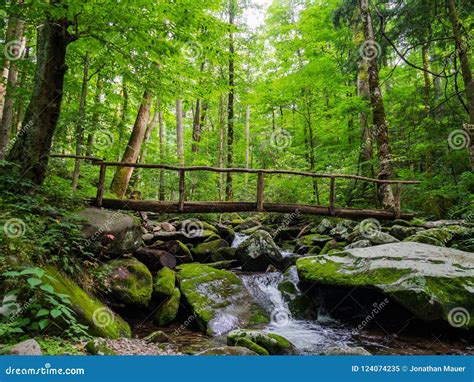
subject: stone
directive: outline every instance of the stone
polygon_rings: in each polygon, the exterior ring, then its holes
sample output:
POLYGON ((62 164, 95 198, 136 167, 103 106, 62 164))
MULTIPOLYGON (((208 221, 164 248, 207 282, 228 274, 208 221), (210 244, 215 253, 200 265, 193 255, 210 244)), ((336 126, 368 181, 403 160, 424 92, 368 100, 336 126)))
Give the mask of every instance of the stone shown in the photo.
POLYGON ((369 356, 372 354, 362 347, 349 347, 345 346, 343 347, 330 347, 325 349, 321 354, 322 355, 342 355, 347 356, 345 355, 365 356, 369 356))
POLYGON ((177 267, 177 276, 179 287, 185 300, 196 320, 201 330, 212 336, 223 334, 237 327, 268 322, 268 316, 253 299, 239 278, 233 273, 225 270, 221 270, 197 263, 184 264, 177 267))
POLYGON ((107 344, 107 343, 104 339, 100 338, 96 338, 87 342, 85 346, 85 349, 89 354, 94 355, 116 355, 116 354, 107 344))
POLYGON ((154 233, 154 240, 166 241, 177 240, 185 244, 190 243, 201 243, 207 240, 220 238, 214 231, 208 230, 202 230, 195 226, 187 225, 188 231, 180 231, 170 232, 160 231, 154 233))
POLYGON ((461 235, 469 231, 468 228, 457 225, 451 225, 441 228, 432 228, 427 230, 421 231, 411 236, 407 237, 404 241, 421 243, 434 245, 439 246, 447 246, 450 241, 457 235, 461 235))
POLYGON ((301 292, 296 284, 289 278, 285 277, 283 281, 278 284, 278 288, 283 298, 287 304, 292 316, 296 319, 313 320, 317 318, 317 311, 315 306, 311 299, 306 295, 301 292))
POLYGON ((206 265, 217 269, 230 269, 235 268, 239 266, 238 262, 235 260, 221 260, 223 261, 219 261, 211 263, 206 263, 206 265))
POLYGON ((153 332, 146 337, 145 336, 145 340, 154 343, 163 343, 170 342, 171 340, 169 336, 167 334, 160 330, 153 332))
POLYGON ((142 239, 145 244, 149 244, 152 243, 154 238, 154 234, 152 233, 148 233, 148 232, 142 235, 142 239))
POLYGON ((160 230, 167 232, 172 232, 176 231, 176 228, 171 224, 167 222, 161 222, 159 228, 160 226, 160 230))
POLYGON ((161 250, 153 248, 143 247, 137 250, 134 254, 134 257, 139 261, 146 265, 149 270, 154 273, 163 267, 174 268, 177 263, 176 257, 172 254, 166 251, 161 250))
POLYGON ((236 236, 235 233, 234 229, 230 226, 226 226, 221 224, 217 224, 215 227, 219 236, 223 239, 225 240, 231 245, 236 236))
POLYGON ((283 259, 281 252, 274 242, 269 233, 264 231, 257 231, 246 239, 237 247, 236 254, 237 259, 244 271, 258 271, 263 272, 272 264, 278 268, 280 263, 283 259))
POLYGON ((372 244, 369 240, 363 239, 364 240, 359 240, 352 243, 346 246, 345 249, 361 248, 365 248, 373 246, 372 245, 372 244))
POLYGON ((116 301, 128 305, 140 305, 144 306, 148 305, 152 295, 153 287, 152 275, 146 266, 134 258, 124 258, 110 261, 107 264, 109 271, 105 277, 104 284, 105 288, 116 301))
POLYGON ((375 289, 396 301, 420 319, 425 321, 444 320, 459 327, 468 329, 474 327, 474 301, 472 297, 474 289, 474 258, 471 253, 447 248, 412 242, 401 242, 370 247, 346 250, 328 255, 299 258, 296 265, 300 281, 310 283, 318 283, 319 285, 375 289), (464 314, 454 315, 459 311, 464 314), (454 322, 455 318, 462 321, 454 322))
POLYGON ((234 230, 238 232, 242 232, 243 231, 257 226, 261 226, 261 223, 257 221, 251 220, 247 220, 238 225, 234 227, 234 230))
POLYGON ((214 253, 210 258, 214 261, 229 260, 233 260, 237 257, 236 256, 235 254, 237 249, 236 248, 228 247, 218 248, 215 255, 214 253))
POLYGON ((245 347, 237 346, 223 346, 221 347, 216 347, 208 349, 196 354, 202 356, 219 356, 250 355, 258 355, 258 354, 245 347))
POLYGON ((218 239, 199 244, 194 247, 191 251, 194 260, 202 263, 206 262, 210 259, 212 262, 211 256, 216 253, 218 249, 223 248, 229 247, 229 243, 223 239, 218 239))
POLYGON ((71 303, 71 309, 76 313, 79 323, 89 326, 89 333, 96 336, 117 339, 123 337, 131 337, 131 330, 129 324, 101 302, 95 297, 89 295, 73 281, 49 265, 48 267, 43 268, 49 276, 48 283, 51 284, 56 292, 67 295, 71 303))
POLYGON ((151 248, 171 253, 175 257, 178 264, 193 262, 193 258, 191 252, 187 246, 183 243, 177 240, 171 240, 173 241, 155 243, 151 248))
POLYGON ((178 314, 180 303, 181 294, 179 289, 175 288, 171 296, 168 297, 164 302, 160 303, 153 313, 153 322, 159 326, 166 326, 175 320, 178 314))
POLYGON ((289 226, 290 227, 285 227, 277 228, 277 229, 274 236, 274 241, 279 242, 296 239, 302 228, 301 227, 289 226))
POLYGON ((175 272, 171 269, 166 267, 158 271, 153 285, 153 292, 157 295, 166 296, 170 296, 174 293, 176 277, 175 272))
POLYGON ((41 347, 35 339, 30 339, 23 341, 13 346, 8 350, 7 349, 7 354, 12 355, 33 356, 37 356, 42 355, 41 347))
POLYGON ((391 235, 399 240, 402 240, 410 236, 414 235, 418 232, 423 230, 422 228, 416 227, 396 225, 395 225, 390 228, 390 235, 391 235))
POLYGON ((137 218, 117 211, 113 212, 96 208, 87 208, 78 213, 76 217, 83 221, 82 226, 82 235, 85 239, 85 246, 88 251, 107 258, 115 258, 127 254, 132 253, 137 249, 142 246, 142 235, 140 222, 137 218))
POLYGON ((237 344, 239 340, 240 346, 245 346, 248 342, 241 339, 245 339, 250 341, 267 351, 271 355, 292 355, 297 354, 297 350, 293 344, 282 336, 272 333, 267 333, 256 330, 251 330, 237 329, 228 333, 227 338, 227 344, 231 346, 237 344))

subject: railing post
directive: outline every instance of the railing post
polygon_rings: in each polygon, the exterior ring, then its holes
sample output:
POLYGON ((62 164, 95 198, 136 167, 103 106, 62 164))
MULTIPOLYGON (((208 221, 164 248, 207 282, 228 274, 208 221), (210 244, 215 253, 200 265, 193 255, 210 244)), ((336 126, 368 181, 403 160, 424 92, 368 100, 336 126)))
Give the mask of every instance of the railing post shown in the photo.
POLYGON ((329 212, 330 216, 334 216, 335 200, 335 177, 331 176, 330 181, 330 186, 329 205, 329 212))
POLYGON ((264 173, 262 172, 258 172, 257 185, 257 196, 256 207, 257 211, 263 211, 264 191, 264 173))
POLYGON ((397 219, 400 218, 401 212, 401 185, 400 183, 396 183, 395 191, 394 196, 394 208, 395 216, 397 219))
POLYGON ((180 212, 184 211, 185 191, 185 170, 180 168, 179 173, 179 196, 178 209, 180 212))
POLYGON ((95 206, 98 207, 102 207, 102 204, 105 187, 105 179, 107 166, 102 162, 101 164, 100 162, 100 168, 98 185, 96 198, 95 202, 95 206))

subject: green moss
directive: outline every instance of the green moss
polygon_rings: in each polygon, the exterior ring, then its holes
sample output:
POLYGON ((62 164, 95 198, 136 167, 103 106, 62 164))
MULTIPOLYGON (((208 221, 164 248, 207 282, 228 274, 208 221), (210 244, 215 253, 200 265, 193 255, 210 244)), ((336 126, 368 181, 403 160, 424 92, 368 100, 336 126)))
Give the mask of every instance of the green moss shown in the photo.
POLYGON ((170 268, 164 267, 157 273, 154 284, 153 290, 155 294, 160 295, 171 296, 175 290, 175 286, 176 276, 174 271, 170 268))
POLYGON ((144 264, 133 258, 123 259, 113 260, 108 263, 111 269, 106 282, 114 298, 123 303, 128 304, 132 304, 147 305, 150 301, 153 289, 153 282, 151 273, 144 264))
POLYGON ((97 298, 90 296, 75 283, 67 277, 59 272, 53 267, 46 267, 45 271, 54 279, 47 281, 52 285, 56 292, 68 295, 72 305, 72 308, 78 316, 78 320, 85 325, 89 326, 90 333, 97 336, 110 338, 131 337, 131 331, 129 325, 121 317, 114 313, 97 299, 97 298))
MULTIPOLYGON (((255 330, 246 330, 238 329, 230 332, 227 337, 227 341, 228 345, 236 345, 244 339, 254 343, 263 348, 271 355, 296 354, 296 349, 293 344, 283 337, 273 333, 266 333, 255 330)), ((243 343, 239 346, 245 346, 243 343)))
POLYGON ((330 236, 318 234, 319 233, 315 233, 313 234, 307 235, 302 237, 298 239, 298 243, 301 245, 312 246, 316 245, 321 246, 333 239, 330 236))
POLYGON ((244 347, 255 352, 256 353, 260 355, 270 355, 268 351, 262 347, 258 345, 249 339, 247 338, 240 338, 235 342, 235 346, 239 346, 244 347))
POLYGON ((227 241, 223 239, 217 239, 219 240, 214 240, 202 243, 195 246, 192 250, 193 257, 196 261, 205 262, 211 255, 215 253, 221 248, 230 247, 227 241))
POLYGON ((179 308, 180 304, 181 293, 179 289, 175 288, 171 296, 167 300, 160 304, 158 308, 155 312, 153 319, 156 324, 160 326, 165 326, 169 324, 174 321, 178 313, 179 308))
POLYGON ((114 355, 116 354, 107 344, 105 340, 100 338, 95 338, 97 339, 90 340, 85 346, 86 351, 90 354, 93 355, 114 355))
POLYGON ((84 355, 85 353, 77 347, 77 345, 70 342, 64 339, 57 337, 36 337, 35 339, 39 344, 44 355, 84 355))

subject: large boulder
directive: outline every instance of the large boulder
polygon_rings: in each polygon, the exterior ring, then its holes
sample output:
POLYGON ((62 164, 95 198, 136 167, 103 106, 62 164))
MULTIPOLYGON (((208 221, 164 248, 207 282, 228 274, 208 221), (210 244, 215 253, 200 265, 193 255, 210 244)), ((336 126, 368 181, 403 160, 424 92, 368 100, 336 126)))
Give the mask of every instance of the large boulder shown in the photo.
POLYGON ((216 347, 208 349, 196 354, 200 356, 222 356, 247 355, 245 356, 252 355, 259 355, 251 350, 245 347, 239 346, 223 346, 221 347, 216 347))
POLYGON ((229 243, 223 239, 218 239, 216 240, 208 241, 197 245, 191 250, 194 260, 202 263, 206 262, 213 261, 212 255, 216 255, 219 249, 229 247, 229 243))
POLYGON ((297 262, 297 269, 300 280, 330 286, 354 287, 376 289, 395 300, 422 320, 447 320, 452 326, 470 328, 474 326, 474 299, 472 298, 474 281, 474 258, 471 253, 435 246, 417 243, 400 242, 366 248, 352 249, 321 256, 301 258, 297 262))
POLYGON ((240 280, 234 273, 225 270, 221 270, 197 263, 179 265, 177 276, 180 290, 186 302, 189 306, 200 328, 209 335, 221 335, 237 327, 268 322, 268 315, 258 306, 240 280))
POLYGON ((82 236, 86 239, 85 244, 87 249, 92 252, 105 257, 112 258, 118 257, 124 254, 132 253, 142 245, 142 233, 140 223, 138 219, 132 216, 116 211, 111 211, 94 208, 86 208, 78 213, 77 216, 82 222, 82 236))
POLYGON ((107 263, 108 272, 105 277, 104 283, 105 289, 109 291, 111 296, 116 301, 128 305, 140 305, 144 306, 148 305, 152 295, 153 287, 153 282, 151 273, 145 265, 134 258, 125 258, 113 260, 107 263))
POLYGON ((404 239, 404 241, 415 242, 434 245, 439 246, 445 246, 457 235, 462 235, 468 232, 469 230, 468 228, 457 225, 450 225, 440 228, 433 228, 426 230, 418 232, 415 234, 404 239))
POLYGON ((155 280, 153 289, 155 298, 154 303, 157 305, 153 312, 153 319, 156 324, 160 326, 165 326, 172 322, 177 316, 179 309, 181 294, 178 288, 175 287, 176 275, 174 271, 168 268, 162 268, 157 274, 155 280))
POLYGON ((170 253, 175 257, 178 264, 185 263, 193 262, 193 258, 191 253, 188 247, 182 242, 178 240, 173 240, 165 242, 158 242, 154 243, 150 249, 155 249, 164 251, 170 253))
POLYGON ((236 253, 236 257, 244 271, 258 271, 263 272, 267 269, 269 265, 273 265, 279 269, 283 258, 283 257, 279 249, 274 242, 270 234, 267 232, 260 230, 254 233, 240 244, 237 248, 236 253))
POLYGON ((292 355, 297 354, 297 350, 293 344, 282 336, 272 333, 267 333, 255 330, 248 330, 236 329, 227 334, 227 344, 231 346, 234 345, 246 347, 260 354, 265 354, 259 353, 260 348, 262 348, 271 355, 292 355), (252 344, 258 345, 256 346, 258 347, 248 346, 252 344))
POLYGON ((32 339, 28 339, 17 344, 6 350, 6 354, 12 355, 37 356, 42 355, 41 347, 36 340, 32 339))
POLYGON ((89 327, 89 333, 99 337, 106 337, 116 339, 123 337, 131 337, 131 331, 130 326, 119 316, 101 302, 95 297, 89 295, 73 281, 52 267, 45 267, 46 275, 50 276, 47 283, 51 284, 56 292, 67 295, 71 303, 71 307, 76 314, 79 322, 89 327))

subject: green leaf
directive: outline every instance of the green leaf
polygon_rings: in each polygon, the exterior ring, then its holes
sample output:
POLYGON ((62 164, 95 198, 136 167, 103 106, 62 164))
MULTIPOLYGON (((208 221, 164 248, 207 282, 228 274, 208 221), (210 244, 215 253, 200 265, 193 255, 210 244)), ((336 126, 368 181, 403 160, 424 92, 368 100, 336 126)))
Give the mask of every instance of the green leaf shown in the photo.
POLYGON ((44 274, 44 270, 43 270, 39 268, 27 268, 20 272, 20 275, 25 275, 32 274, 38 277, 38 278, 42 278, 44 274))
POLYGON ((8 277, 16 277, 20 275, 20 272, 14 271, 7 271, 9 272, 5 272, 1 275, 3 276, 8 277))
POLYGON ((37 278, 31 277, 32 278, 28 278, 27 281, 32 287, 42 284, 42 281, 41 280, 37 278))
POLYGON ((53 293, 54 292, 54 288, 50 285, 48 284, 44 284, 40 286, 40 289, 44 290, 44 291, 53 293))
POLYGON ((42 330, 48 326, 50 322, 49 319, 44 319, 40 321, 39 322, 39 326, 41 330, 42 330))
POLYGON ((39 317, 44 316, 49 314, 51 312, 47 309, 40 309, 36 315, 36 317, 39 317))
POLYGON ((54 309, 50 311, 51 316, 54 318, 56 318, 62 314, 61 310, 57 309, 54 309))

